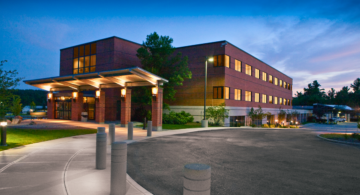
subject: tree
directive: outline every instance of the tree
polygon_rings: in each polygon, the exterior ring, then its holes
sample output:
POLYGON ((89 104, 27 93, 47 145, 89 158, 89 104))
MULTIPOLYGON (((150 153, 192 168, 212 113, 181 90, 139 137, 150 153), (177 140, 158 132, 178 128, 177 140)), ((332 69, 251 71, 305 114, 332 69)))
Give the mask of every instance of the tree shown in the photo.
POLYGON ((34 101, 33 100, 30 104, 30 110, 31 108, 34 112, 36 108, 36 105, 34 101))
POLYGON ((330 103, 334 103, 335 96, 336 94, 336 90, 333 88, 331 88, 328 92, 327 94, 329 102, 330 103))
POLYGON ((280 124, 281 122, 286 120, 286 111, 285 111, 280 108, 279 111, 278 116, 278 120, 280 124))
POLYGON ((223 103, 218 106, 212 106, 207 108, 206 111, 206 118, 208 119, 212 119, 214 121, 214 125, 220 125, 220 122, 223 121, 224 121, 224 119, 229 117, 229 110, 227 109, 225 109, 225 104, 223 103))
POLYGON ((356 78, 358 79, 355 79, 353 84, 350 84, 350 86, 353 90, 355 92, 360 90, 360 78, 356 78))
POLYGON ((349 92, 350 88, 348 86, 344 86, 341 90, 336 93, 335 100, 336 104, 341 105, 347 105, 349 101, 349 92))
POLYGON ((248 115, 252 120, 252 125, 253 123, 253 122, 257 120, 261 120, 268 116, 269 115, 271 115, 271 113, 267 112, 266 113, 264 112, 263 111, 260 105, 258 108, 259 109, 254 110, 254 108, 252 107, 249 112, 248 115))
POLYGON ((13 98, 12 105, 10 109, 14 115, 15 116, 19 116, 22 110, 22 106, 20 97, 18 96, 14 96, 13 98))
POLYGON ((23 78, 17 77, 18 73, 16 70, 3 70, 3 64, 8 61, 5 60, 0 62, 0 68, 0 114, 0 118, 4 118, 7 110, 9 110, 11 103, 12 94, 10 90, 11 89, 15 88, 22 79, 23 78))
MULTIPOLYGON (((139 58, 144 69, 152 73, 169 80, 169 82, 164 84, 163 99, 170 101, 175 100, 175 95, 176 91, 174 87, 182 85, 185 79, 191 79, 192 74, 188 67, 188 59, 185 55, 184 58, 180 52, 175 53, 175 49, 172 45, 173 39, 168 36, 160 36, 155 32, 147 36, 146 41, 142 43, 142 47, 137 50, 137 57, 139 58)), ((140 88, 134 88, 134 102, 142 104, 143 106, 151 104, 151 92, 149 88, 144 87, 140 88)), ((169 107, 165 102, 163 107, 169 107)))
POLYGON ((295 98, 293 98, 293 105, 312 105, 315 103, 326 103, 326 97, 327 97, 323 89, 320 88, 321 85, 319 84, 317 80, 316 80, 311 83, 308 84, 308 88, 304 88, 304 93, 298 92, 297 93, 295 98))

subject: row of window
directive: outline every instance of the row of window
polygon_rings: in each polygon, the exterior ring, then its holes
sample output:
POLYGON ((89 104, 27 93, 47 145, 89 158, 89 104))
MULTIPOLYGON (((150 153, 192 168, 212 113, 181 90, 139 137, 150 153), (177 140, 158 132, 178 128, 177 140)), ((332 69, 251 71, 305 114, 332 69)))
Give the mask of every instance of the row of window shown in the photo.
MULTIPOLYGON (((272 76, 273 75, 267 75, 267 73, 266 72, 262 72, 262 80, 266 82, 272 83, 277 86, 283 87, 283 88, 291 90, 291 84, 284 81, 272 76)), ((230 57, 227 55, 218 55, 214 56, 214 65, 215 67, 222 66, 230 68, 229 67, 230 61, 230 57)), ((235 70, 239 72, 242 72, 242 62, 236 59, 235 60, 235 70)), ((251 65, 245 64, 245 74, 252 76, 252 69, 253 67, 251 65)), ((254 77, 258 79, 260 79, 260 70, 256 68, 254 68, 254 77)))
MULTIPOLYGON (((269 96, 265 94, 261 94, 261 103, 277 104, 282 105, 291 105, 291 103, 290 99, 283 98, 274 96, 269 96)), ((213 87, 213 99, 230 99, 230 88, 228 87, 213 87)), ((252 102, 260 102, 260 93, 254 93, 254 99, 252 98, 253 92, 249 91, 245 91, 245 101, 252 102)), ((241 98, 242 90, 240 89, 234 89, 234 100, 242 100, 241 98)))
POLYGON ((93 44, 89 44, 76 47, 73 48, 73 74, 79 74, 91 72, 95 72, 96 70, 96 43, 91 43, 93 44))

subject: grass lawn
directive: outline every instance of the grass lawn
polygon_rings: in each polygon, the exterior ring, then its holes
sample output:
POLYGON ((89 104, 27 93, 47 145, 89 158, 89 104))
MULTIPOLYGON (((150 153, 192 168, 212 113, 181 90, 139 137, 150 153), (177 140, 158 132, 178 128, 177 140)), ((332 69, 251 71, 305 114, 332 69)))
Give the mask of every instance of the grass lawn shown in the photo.
POLYGON ((353 142, 360 143, 360 135, 358 134, 321 134, 320 136, 324 138, 337 140, 342 141, 353 142))
MULTIPOLYGON (((167 130, 175 130, 179 129, 194 128, 199 128, 201 127, 201 123, 200 123, 190 122, 192 123, 187 123, 183 125, 179 124, 162 124, 162 129, 167 130)), ((137 127, 143 127, 143 125, 137 125, 137 127)), ((218 127, 216 126, 210 126, 209 124, 209 127, 218 127)))
POLYGON ((41 130, 27 129, 7 128, 7 145, 9 146, 0 146, 0 151, 6 150, 7 149, 25 145, 44 141, 56 139, 60 138, 73 136, 87 134, 93 134, 97 132, 97 130, 93 129, 77 129, 71 130, 73 129, 59 130, 41 130))

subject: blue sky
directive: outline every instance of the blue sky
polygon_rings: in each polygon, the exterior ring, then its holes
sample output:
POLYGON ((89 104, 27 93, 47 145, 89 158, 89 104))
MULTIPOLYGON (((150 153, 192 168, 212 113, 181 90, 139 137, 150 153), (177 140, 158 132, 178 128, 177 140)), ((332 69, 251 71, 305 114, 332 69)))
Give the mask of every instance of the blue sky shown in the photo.
MULTIPOLYGON (((248 52, 293 78, 294 84, 294 92, 299 91, 309 83, 316 79, 327 90, 332 87, 339 89, 343 86, 347 86, 360 76, 360 1, 288 1, 226 1, 222 2, 200 1, 134 1, 130 2, 114 1, 60 1, 55 2, 47 1, 26 2, 0 1, 1 10, 0 21, 1 28, 0 41, 0 60, 9 60, 5 65, 5 69, 17 69, 26 80, 59 75, 59 65, 60 49, 66 47, 112 36, 117 36, 140 43, 144 40, 147 34, 155 31, 162 35, 168 35, 174 39, 174 46, 182 46, 222 40, 226 40, 248 52)), ((32 88, 22 83, 18 88, 32 88)))

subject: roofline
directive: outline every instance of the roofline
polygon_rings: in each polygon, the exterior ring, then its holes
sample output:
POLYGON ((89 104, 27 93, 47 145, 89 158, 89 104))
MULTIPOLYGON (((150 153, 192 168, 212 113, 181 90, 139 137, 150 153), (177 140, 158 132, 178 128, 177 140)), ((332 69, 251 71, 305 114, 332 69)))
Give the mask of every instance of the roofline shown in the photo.
POLYGON ((212 42, 211 42, 199 44, 184 46, 180 47, 176 47, 176 49, 181 48, 191 47, 204 45, 208 44, 212 44, 216 43, 225 42, 230 44, 236 48, 249 55, 259 61, 267 65, 277 71, 289 78, 293 80, 293 78, 278 70, 272 66, 266 63, 249 53, 240 48, 233 44, 225 40, 220 41, 212 42))
POLYGON ((63 50, 79 46, 92 43, 104 40, 115 38, 126 41, 132 43, 142 46, 140 45, 143 45, 129 40, 125 39, 115 36, 110 36, 112 37, 102 38, 104 39, 99 39, 94 41, 83 43, 76 45, 75 45, 68 47, 60 49, 60 51, 63 50))

